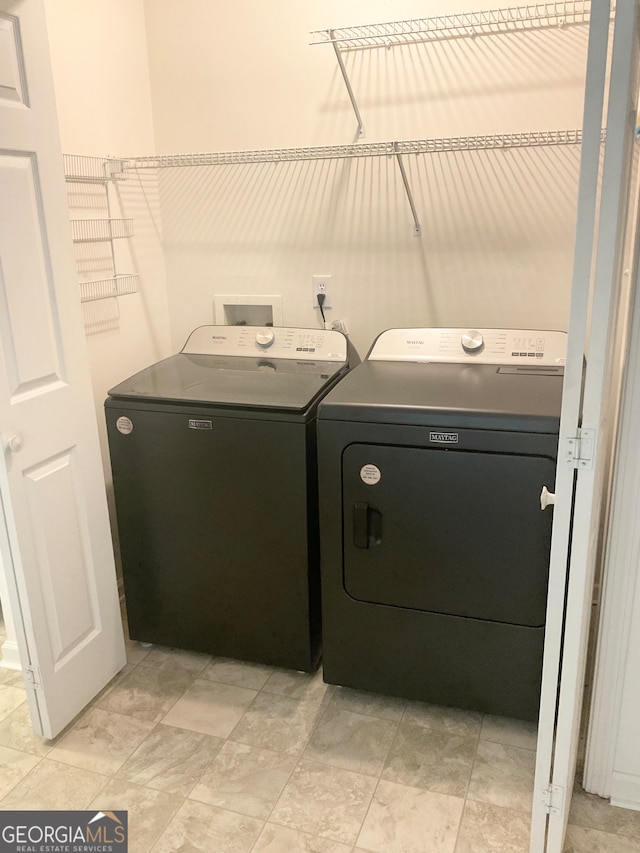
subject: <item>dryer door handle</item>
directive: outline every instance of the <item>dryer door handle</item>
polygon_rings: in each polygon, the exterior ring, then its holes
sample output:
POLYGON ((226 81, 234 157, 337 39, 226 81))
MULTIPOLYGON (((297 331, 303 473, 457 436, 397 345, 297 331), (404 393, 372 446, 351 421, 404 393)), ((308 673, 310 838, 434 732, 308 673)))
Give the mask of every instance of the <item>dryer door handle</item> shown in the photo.
POLYGON ((377 509, 369 506, 368 502, 355 502, 354 507, 354 545, 359 548, 366 549, 379 545, 382 541, 382 513, 377 509))
POLYGON ((545 510, 547 506, 555 504, 555 493, 551 493, 546 486, 543 486, 540 497, 540 505, 542 510, 545 510))

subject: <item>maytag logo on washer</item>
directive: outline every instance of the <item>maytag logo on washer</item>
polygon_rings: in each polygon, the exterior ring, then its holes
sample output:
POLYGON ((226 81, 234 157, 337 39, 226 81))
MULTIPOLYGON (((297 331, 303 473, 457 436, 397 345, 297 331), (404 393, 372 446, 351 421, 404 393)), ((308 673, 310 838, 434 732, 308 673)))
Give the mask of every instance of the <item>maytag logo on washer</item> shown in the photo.
POLYGON ((451 432, 429 432, 429 441, 433 443, 446 444, 457 444, 459 440, 459 434, 451 432))
POLYGON ((117 419, 116 423, 116 427, 121 434, 125 435, 129 435, 133 430, 134 426, 132 420, 128 417, 122 416, 117 419))
POLYGON ((189 428, 199 430, 212 430, 212 420, 194 419, 189 419, 189 428))

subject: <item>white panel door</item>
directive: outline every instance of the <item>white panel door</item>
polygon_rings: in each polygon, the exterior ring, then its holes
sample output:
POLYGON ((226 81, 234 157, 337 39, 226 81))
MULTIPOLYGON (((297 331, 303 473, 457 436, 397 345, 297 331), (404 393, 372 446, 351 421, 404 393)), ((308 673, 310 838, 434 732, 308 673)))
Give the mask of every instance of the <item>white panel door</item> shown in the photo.
POLYGON ((126 663, 100 455, 73 258, 42 0, 0 0, 0 431, 4 451, 0 467, 0 553, 15 618, 34 731, 53 738, 126 663))
MULTIPOLYGON (((582 428, 593 430, 595 441, 593 467, 580 470, 577 478, 564 640, 551 785, 553 789, 572 790, 577 754, 589 624, 592 611, 592 592, 596 561, 600 559, 601 526, 605 523, 601 507, 607 503, 606 489, 609 471, 609 454, 614 436, 617 401, 610 401, 610 391, 621 360, 620 348, 629 326, 622 285, 624 254, 630 204, 632 149, 634 145, 640 74, 640 15, 637 0, 617 0, 607 111, 607 129, 599 212, 589 349, 582 414, 582 428)), ((553 811, 549 815, 547 853, 562 852, 568 811, 553 811)))
POLYGON ((561 423, 542 688, 530 848, 531 853, 562 853, 574 781, 594 576, 607 498, 607 479, 615 420, 615 401, 611 400, 625 327, 622 261, 629 203, 629 182, 638 92, 639 49, 637 0, 617 0, 608 92, 607 87, 608 41, 610 0, 597 0, 592 5, 580 186, 567 363, 561 423), (601 125, 605 100, 607 132, 600 193, 598 187, 601 125), (585 439, 578 460, 572 458, 576 435, 585 439), (589 347, 585 371, 582 364, 588 335, 589 347))

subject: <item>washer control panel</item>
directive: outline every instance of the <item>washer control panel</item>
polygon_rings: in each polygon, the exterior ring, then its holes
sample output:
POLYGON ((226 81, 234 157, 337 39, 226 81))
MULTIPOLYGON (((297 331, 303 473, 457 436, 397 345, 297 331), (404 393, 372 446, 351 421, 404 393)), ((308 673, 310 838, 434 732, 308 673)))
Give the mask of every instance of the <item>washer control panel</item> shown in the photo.
POLYGON ((224 326, 200 326, 193 331, 182 349, 182 353, 196 355, 255 356, 268 351, 270 358, 283 358, 301 361, 347 361, 347 341, 345 336, 338 331, 282 327, 224 326))
POLYGON ((488 364, 534 366, 561 366, 565 364, 567 333, 558 331, 507 329, 423 328, 407 329, 391 329, 384 332, 377 338, 368 357, 368 360, 457 363, 471 361, 488 364))

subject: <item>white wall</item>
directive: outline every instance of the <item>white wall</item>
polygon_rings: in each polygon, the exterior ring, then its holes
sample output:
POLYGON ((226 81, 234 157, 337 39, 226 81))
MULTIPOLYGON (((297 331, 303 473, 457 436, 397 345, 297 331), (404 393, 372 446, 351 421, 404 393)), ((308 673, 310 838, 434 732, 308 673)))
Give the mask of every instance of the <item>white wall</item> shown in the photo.
MULTIPOLYGON (((406 157, 406 161, 424 236, 412 237, 412 219, 395 162, 389 158, 162 170, 160 181, 164 242, 173 347, 178 348, 194 326, 211 321, 214 293, 282 293, 284 324, 315 326, 320 320, 312 305, 310 279, 315 272, 334 274, 332 319, 346 319, 356 346, 364 353, 378 331, 391 326, 440 325, 567 328, 579 151, 576 146, 406 157)), ((311 29, 496 7, 495 2, 386 0, 367 2, 278 0, 269 4, 246 0, 184 0, 178 8, 167 0, 147 0, 145 6, 155 136, 158 153, 327 145, 357 141, 356 122, 330 45, 309 47, 311 29)), ((587 27, 558 28, 350 53, 345 59, 366 127, 365 142, 541 129, 578 128, 581 124, 587 27)))
MULTIPOLYGON (((64 153, 104 157, 153 152, 154 142, 143 0, 45 0, 62 147, 64 153)), ((109 499, 111 478, 102 405, 108 389, 136 371, 170 354, 168 311, 157 183, 152 173, 139 177, 133 176, 111 188, 112 217, 134 217, 135 239, 116 242, 117 271, 140 273, 140 293, 119 298, 85 304, 85 327, 109 499)), ((106 217, 103 189, 81 184, 68 185, 72 218, 106 217)), ((84 279, 108 274, 110 245, 102 243, 76 247, 80 274, 84 279)))
MULTIPOLYGON (((62 147, 64 153, 99 156, 124 156, 137 152, 153 152, 154 144, 143 0, 45 0, 62 147)), ((102 404, 108 388, 137 370, 169 354, 168 319, 160 217, 155 183, 150 174, 143 180, 133 177, 111 189, 112 216, 134 217, 135 240, 118 243, 119 272, 140 272, 140 294, 85 305, 86 328, 99 424, 103 430, 102 404)), ((72 214, 76 218, 107 215, 93 189, 82 184, 69 186, 72 214)), ((103 256, 109 249, 102 244, 96 251, 103 256)))
MULTIPOLYGON (((640 422, 640 279, 636 268, 635 290, 628 358, 621 401, 621 420, 613 484, 611 511, 602 587, 602 600, 584 778, 585 789, 611 799, 613 804, 640 810, 640 632, 640 528, 637 523, 640 506, 640 456, 638 452, 637 439, 640 422)), ((633 225, 637 228, 638 212, 636 207, 633 225)))
MULTIPOLYGON (((625 657, 624 679, 611 785, 611 804, 640 810, 640 717, 638 710, 640 699, 640 669, 637 650, 640 649, 640 585, 637 581, 640 573, 640 563, 636 552, 635 574, 636 580, 629 631, 627 653, 625 657)), ((634 518, 631 523, 636 523, 634 518)))

